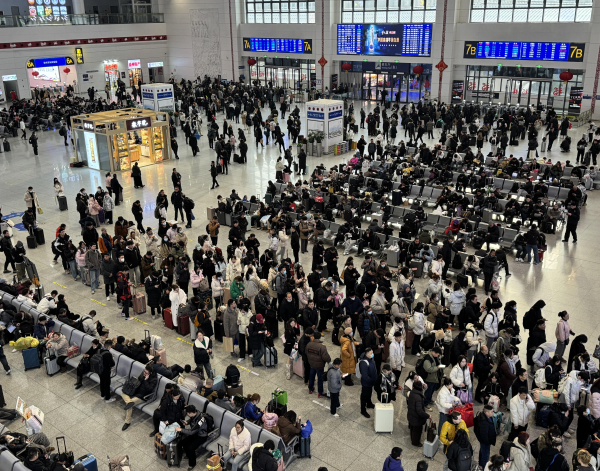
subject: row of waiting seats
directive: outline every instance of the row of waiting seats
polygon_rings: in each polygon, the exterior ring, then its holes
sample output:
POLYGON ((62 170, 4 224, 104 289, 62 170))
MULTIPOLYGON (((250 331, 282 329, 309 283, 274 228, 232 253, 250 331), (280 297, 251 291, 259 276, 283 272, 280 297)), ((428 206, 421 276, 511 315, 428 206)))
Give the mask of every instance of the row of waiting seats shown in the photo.
MULTIPOLYGON (((192 404, 201 412, 209 414, 214 420, 215 428, 204 445, 207 450, 216 453, 219 444, 227 448, 230 434, 236 423, 241 417, 214 404, 198 394, 180 386, 181 391, 187 404, 192 404)), ((111 391, 122 397, 122 388, 129 377, 138 377, 143 372, 145 365, 130 358, 112 349, 115 365, 111 378, 111 391)), ((272 440, 281 451, 287 467, 298 456, 293 449, 297 443, 297 438, 286 445, 281 438, 251 422, 245 420, 245 425, 251 434, 252 443, 264 443, 268 440, 272 440)), ((80 354, 67 360, 67 364, 73 368, 77 367, 82 358, 82 354, 90 349, 94 338, 59 321, 55 321, 55 331, 64 335, 71 346, 78 345, 80 354)), ((135 405, 136 408, 151 416, 159 406, 167 384, 176 382, 159 375, 157 387, 148 401, 135 405)), ((10 304, 18 311, 29 313, 37 324, 39 318, 42 314, 30 306, 19 301, 12 295, 0 292, 3 303, 10 304)), ((22 463, 6 450, 0 454, 0 471, 22 471, 26 470, 22 463)), ((85 376, 99 384, 100 378, 96 373, 90 372, 85 376)))

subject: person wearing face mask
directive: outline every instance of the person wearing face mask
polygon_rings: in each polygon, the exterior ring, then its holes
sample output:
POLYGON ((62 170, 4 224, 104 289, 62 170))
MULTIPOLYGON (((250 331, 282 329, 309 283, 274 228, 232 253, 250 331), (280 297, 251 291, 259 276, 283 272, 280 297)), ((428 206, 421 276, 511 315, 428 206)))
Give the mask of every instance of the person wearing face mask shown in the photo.
POLYGON ((159 239, 163 240, 166 235, 169 228, 168 223, 167 225, 166 219, 161 217, 159 220, 158 225, 158 229, 157 234, 159 238, 159 239))
POLYGON ((174 273, 178 285, 183 292, 188 296, 188 288, 190 280, 190 274, 189 265, 190 259, 186 256, 180 258, 178 263, 175 268, 174 273))
POLYGON ((371 348, 367 347, 359 359, 359 367, 361 375, 361 384, 362 388, 360 397, 361 415, 367 418, 371 418, 367 412, 367 410, 375 407, 371 399, 373 387, 378 379, 374 358, 374 354, 371 348))
MULTIPOLYGON (((30 186, 24 196, 24 200, 28 208, 31 208, 35 219, 39 208, 39 203, 36 192, 32 189, 34 188, 30 186)), ((36 154, 37 156, 37 151, 36 154)))
MULTIPOLYGON (((125 318, 125 320, 132 320, 133 318, 129 316, 129 305, 131 304, 132 298, 131 289, 132 283, 129 282, 128 277, 129 276, 127 271, 121 270, 116 274, 117 286, 116 292, 117 294, 117 301, 122 307, 122 311, 121 316, 125 318)), ((122 265, 125 259, 122 256, 119 263, 122 265)))
POLYGON ((174 256, 169 253, 163 261, 160 266, 162 271, 163 276, 167 277, 167 284, 168 286, 172 285, 174 272, 176 266, 176 262, 174 256))

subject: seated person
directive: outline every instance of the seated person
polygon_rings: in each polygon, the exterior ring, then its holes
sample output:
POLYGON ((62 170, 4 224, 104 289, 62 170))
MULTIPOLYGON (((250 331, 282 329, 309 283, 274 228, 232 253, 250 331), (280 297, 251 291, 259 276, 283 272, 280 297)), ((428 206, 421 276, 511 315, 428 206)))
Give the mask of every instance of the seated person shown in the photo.
POLYGON ((204 384, 204 380, 203 369, 202 365, 198 366, 185 377, 185 373, 180 376, 177 383, 193 392, 199 392, 204 384))
POLYGON ((226 391, 220 389, 217 393, 217 399, 215 400, 215 404, 224 409, 235 413, 237 410, 237 408, 233 402, 233 401, 226 397, 226 391))
POLYGON ((260 395, 255 393, 251 395, 247 395, 247 401, 243 408, 241 416, 251 421, 258 421, 264 415, 264 411, 258 408, 257 404, 259 403, 261 399, 260 395))
POLYGON ((60 368, 60 372, 65 372, 66 370, 67 351, 69 347, 69 343, 65 336, 58 332, 54 332, 51 338, 47 344, 47 348, 53 349, 55 354, 57 358, 57 363, 60 368))
POLYGON ((42 452, 39 448, 33 448, 33 447, 27 450, 27 457, 23 464, 28 468, 33 471, 48 471, 51 464, 50 460, 46 454, 42 452))
POLYGON ((36 433, 30 436, 20 433, 7 431, 0 438, 0 446, 6 446, 11 453, 16 456, 26 448, 38 450, 43 455, 54 450, 54 448, 50 446, 50 441, 44 433, 36 433))
POLYGON ((124 336, 119 336, 113 339, 113 345, 114 343, 113 349, 120 353, 121 353, 126 356, 131 357, 131 353, 125 342, 126 340, 124 336))
POLYGON ((132 396, 122 393, 122 397, 126 404, 125 408, 126 414, 125 422, 121 430, 125 431, 130 425, 134 406, 145 402, 146 398, 153 393, 157 385, 158 379, 157 375, 152 365, 147 365, 138 378, 140 380, 140 384, 132 396))
POLYGON ((258 443, 251 446, 251 470, 257 470, 274 471, 278 469, 278 463, 276 459, 273 455, 273 451, 276 449, 273 440, 267 440, 264 444, 258 443))
POLYGON ((162 403, 169 395, 175 386, 174 384, 168 383, 165 388, 161 401, 160 405, 155 410, 152 417, 153 423, 153 431, 148 435, 153 438, 159 431, 161 419, 161 407, 162 403))
POLYGON ((295 436, 300 435, 301 429, 301 417, 296 415, 294 411, 290 410, 280 417, 277 424, 279 428, 282 437, 286 445, 290 443, 294 438, 295 436))
POLYGON ((184 414, 186 405, 179 386, 174 385, 170 392, 165 394, 161 400, 160 406, 160 421, 165 423, 166 426, 176 422, 183 426, 184 422, 184 414))
POLYGON ((39 317, 38 324, 35 325, 33 333, 33 336, 39 340, 47 339, 52 332, 53 332, 53 328, 55 324, 53 320, 44 315, 39 317))
POLYGON ((213 402, 216 400, 217 396, 217 391, 214 391, 213 388, 214 382, 212 378, 208 378, 205 383, 204 387, 201 390, 200 395, 208 399, 209 401, 213 402))
MULTIPOLYGON (((77 375, 77 382, 75 385, 75 389, 80 389, 82 386, 82 380, 84 375, 90 371, 90 364, 88 360, 80 362, 76 369, 77 375)), ((94 339, 91 346, 89 350, 83 354, 83 358, 90 358, 101 350, 101 345, 98 339, 94 339)))
POLYGON ((232 471, 238 471, 238 467, 239 467, 244 458, 244 454, 250 449, 251 443, 251 434, 245 427, 244 420, 238 420, 231 431, 229 441, 229 449, 222 458, 226 468, 230 460, 232 463, 232 471))
MULTIPOLYGON (((177 446, 181 455, 184 450, 188 460, 188 471, 191 471, 196 465, 196 449, 205 443, 208 437, 208 426, 206 421, 203 417, 201 413, 199 413, 194 405, 189 405, 185 407, 186 418, 183 422, 185 426, 189 425, 190 428, 177 427, 175 431, 179 432, 182 438, 178 441, 177 446)), ((235 463, 233 469, 237 470, 235 463)), ((251 435, 248 432, 248 437, 251 435)))

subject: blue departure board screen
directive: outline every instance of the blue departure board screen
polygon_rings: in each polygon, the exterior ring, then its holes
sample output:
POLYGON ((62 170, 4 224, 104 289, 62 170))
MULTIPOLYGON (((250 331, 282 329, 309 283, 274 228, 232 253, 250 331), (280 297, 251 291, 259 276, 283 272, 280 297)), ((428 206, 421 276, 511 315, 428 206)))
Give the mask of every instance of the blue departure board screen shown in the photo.
POLYGON ((312 40, 302 39, 274 38, 243 38, 243 51, 277 53, 298 53, 296 54, 312 53, 312 40))
POLYGON ((582 62, 585 49, 585 43, 572 43, 564 42, 560 43, 542 42, 492 42, 470 41, 465 43, 464 54, 464 58, 487 59, 524 60, 582 62))
POLYGON ((337 54, 365 55, 402 56, 431 57, 432 24, 338 24, 337 36, 337 54))

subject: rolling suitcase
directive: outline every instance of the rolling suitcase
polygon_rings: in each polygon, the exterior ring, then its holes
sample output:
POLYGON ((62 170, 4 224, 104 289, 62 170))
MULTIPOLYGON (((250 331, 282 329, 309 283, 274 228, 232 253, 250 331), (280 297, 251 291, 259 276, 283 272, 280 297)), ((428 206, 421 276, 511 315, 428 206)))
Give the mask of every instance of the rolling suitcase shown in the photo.
MULTIPOLYGON (((7 152, 11 151, 10 142, 5 140, 3 143, 3 148, 5 152, 7 152)), ((13 129, 14 135, 16 138, 16 128, 13 129)))
POLYGON ((172 467, 174 466, 178 467, 181 461, 181 455, 177 447, 177 439, 166 445, 166 458, 168 467, 172 467))
POLYGON ((86 285, 87 286, 91 286, 91 281, 89 269, 85 267, 80 266, 78 267, 79 269, 81 274, 81 278, 82 284, 86 285))
POLYGON ((33 249, 37 248, 37 242, 36 237, 32 235, 28 235, 26 239, 27 241, 27 246, 29 249, 33 249))
POLYGON ((483 211, 482 220, 483 222, 488 223, 491 221, 493 210, 489 209, 484 209, 483 211))
POLYGON ((98 214, 98 217, 100 224, 104 224, 105 222, 105 214, 103 209, 101 209, 98 214))
POLYGON ((424 456, 430 459, 433 459, 438 450, 440 443, 440 441, 438 435, 435 435, 434 441, 432 442, 425 440, 423 446, 423 452, 424 456))
POLYGON ((207 218, 210 222, 212 220, 216 213, 216 209, 211 207, 207 207, 207 218))
POLYGON ((224 378, 220 375, 215 375, 213 379, 214 383, 213 385, 213 389, 214 391, 218 391, 222 389, 225 389, 225 385, 224 378))
POLYGON ((417 278, 421 278, 423 275, 423 267, 424 265, 422 260, 411 260, 410 264, 410 268, 413 269, 413 276, 417 278), (417 269, 415 271, 414 268, 415 268, 417 269))
POLYGON ((293 362, 293 373, 297 375, 301 378, 304 378, 304 363, 301 357, 299 355, 298 359, 293 362))
POLYGON ((188 315, 183 315, 185 316, 180 316, 178 319, 178 323, 177 330, 180 335, 184 336, 189 335, 190 331, 190 320, 188 315))
POLYGON ((164 445, 161 441, 162 435, 159 433, 157 433, 154 438, 154 448, 156 453, 159 457, 161 459, 165 460, 167 456, 167 445, 164 445))
POLYGON ((413 331, 407 329, 406 331, 406 335, 405 348, 407 348, 407 349, 412 347, 414 341, 415 335, 413 331))
POLYGON ((85 455, 84 455, 77 460, 76 460, 74 464, 81 463, 87 471, 98 471, 98 467, 96 458, 90 453, 89 453, 85 455))
MULTIPOLYGON (((5 401, 4 394, 3 395, 2 385, 0 385, 0 408, 4 408, 7 404, 5 401)), ((13 420, 12 418, 11 420, 13 420)), ((16 416, 15 417, 16 419, 16 416)))
POLYGON ((402 203, 402 194, 400 190, 393 190, 392 193, 392 205, 395 206, 400 206, 402 203))
POLYGON ((137 314, 141 314, 146 312, 146 301, 145 294, 141 293, 139 293, 136 291, 133 296, 132 301, 132 308, 134 313, 137 314))
POLYGON ((463 288, 467 288, 469 283, 469 277, 465 275, 461 274, 458 274, 457 277, 457 281, 460 285, 463 288))
POLYGON ((24 362, 25 370, 26 371, 30 369, 40 368, 40 362, 37 348, 30 348, 22 351, 22 353, 24 362))
POLYGON ((196 339, 197 335, 197 329, 195 325, 194 326, 194 321, 188 315, 189 323, 189 331, 191 340, 193 341, 196 339))
POLYGON ((310 436, 305 438, 304 437, 300 437, 300 458, 308 457, 311 458, 311 452, 310 448, 311 442, 311 438, 310 436))
POLYGON ((51 349, 48 349, 45 357, 44 362, 46 370, 47 375, 52 376, 60 371, 60 368, 57 363, 57 357, 51 349))
POLYGON ((163 316, 166 328, 173 329, 172 314, 172 313, 170 308, 165 308, 163 311, 163 316))
POLYGON ((34 230, 34 234, 38 245, 44 245, 45 243, 45 239, 43 229, 39 227, 36 227, 34 230))
POLYGON ((215 320, 214 323, 214 330, 215 340, 216 340, 222 343, 223 341, 224 334, 224 330, 223 321, 221 320, 215 320))
POLYGON ((393 432, 394 414, 394 408, 393 404, 385 404, 379 403, 375 405, 375 413, 374 426, 375 432, 382 432, 391 433, 393 432))
POLYGON ((265 364, 266 368, 275 367, 277 363, 277 351, 275 347, 265 347, 265 364))
POLYGON ((157 363, 165 364, 163 365, 167 366, 167 360, 166 349, 155 350, 152 348, 149 349, 150 354, 156 356, 156 355, 160 356, 160 358, 157 363))
POLYGON ((58 201, 59 209, 60 211, 64 211, 68 210, 68 204, 66 196, 62 195, 64 196, 58 196, 58 201))

